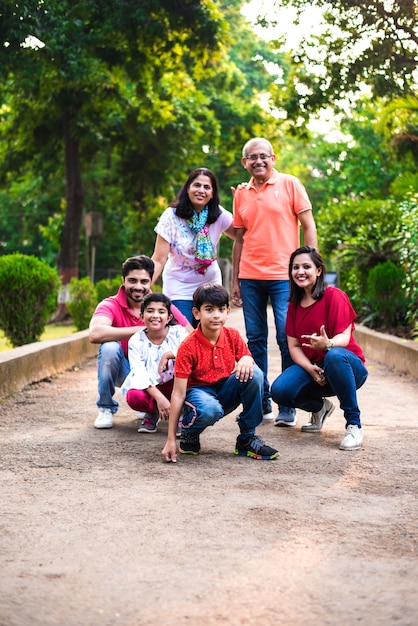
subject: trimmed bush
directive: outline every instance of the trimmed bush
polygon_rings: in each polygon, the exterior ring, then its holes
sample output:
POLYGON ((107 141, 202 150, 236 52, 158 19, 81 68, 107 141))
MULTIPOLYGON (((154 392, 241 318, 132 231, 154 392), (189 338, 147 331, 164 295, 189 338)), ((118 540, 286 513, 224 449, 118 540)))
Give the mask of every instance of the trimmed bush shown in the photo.
POLYGON ((69 286, 69 293, 70 299, 67 303, 67 309, 77 330, 84 330, 88 328, 91 317, 97 304, 97 296, 95 287, 88 277, 80 279, 71 279, 69 286))
POLYGON ((57 271, 35 257, 16 253, 16 254, 0 256, 0 326, 10 343, 15 347, 39 341, 47 323, 56 308, 57 302, 57 295, 60 283, 57 271))
POLYGON ((97 303, 102 301, 104 299, 117 294, 118 290, 121 285, 121 277, 117 277, 112 279, 105 279, 98 281, 95 285, 97 297, 97 303))
POLYGON ((370 271, 367 280, 367 299, 373 313, 387 326, 393 326, 404 322, 408 306, 403 285, 405 281, 405 271, 401 268, 397 267, 392 261, 386 261, 385 263, 379 264, 370 271))

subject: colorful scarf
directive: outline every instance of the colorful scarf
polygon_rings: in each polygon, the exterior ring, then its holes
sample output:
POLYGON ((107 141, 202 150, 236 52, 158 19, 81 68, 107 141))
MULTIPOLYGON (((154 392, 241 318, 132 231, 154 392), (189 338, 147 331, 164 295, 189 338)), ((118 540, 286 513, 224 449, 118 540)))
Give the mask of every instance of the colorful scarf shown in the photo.
POLYGON ((197 273, 204 275, 206 272, 209 266, 214 260, 214 248, 210 237, 208 225, 206 225, 208 213, 208 208, 207 206, 199 213, 195 212, 192 218, 188 222, 188 224, 193 233, 197 234, 196 245, 194 252, 195 257, 197 273))

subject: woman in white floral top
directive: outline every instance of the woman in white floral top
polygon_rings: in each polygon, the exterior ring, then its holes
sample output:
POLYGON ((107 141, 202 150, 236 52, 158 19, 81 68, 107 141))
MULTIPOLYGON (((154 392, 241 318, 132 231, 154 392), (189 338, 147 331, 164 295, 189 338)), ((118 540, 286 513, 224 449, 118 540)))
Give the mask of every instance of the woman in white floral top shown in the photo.
POLYGON ((175 202, 163 212, 155 229, 157 236, 152 259, 155 265, 153 279, 154 283, 162 272, 163 282, 163 291, 194 326, 198 325, 192 313, 193 294, 196 288, 204 283, 223 284, 220 268, 216 258, 216 248, 222 233, 235 240, 235 229, 232 225, 232 214, 219 205, 218 181, 212 171, 206 168, 198 168, 193 170, 182 187, 175 202))

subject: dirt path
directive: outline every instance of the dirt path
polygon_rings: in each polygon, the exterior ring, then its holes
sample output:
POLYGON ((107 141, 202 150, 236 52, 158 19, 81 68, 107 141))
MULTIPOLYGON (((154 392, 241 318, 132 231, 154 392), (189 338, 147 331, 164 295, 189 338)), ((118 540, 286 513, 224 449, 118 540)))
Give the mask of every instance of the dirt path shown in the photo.
MULTIPOLYGON (((273 625, 378 625, 415 626, 418 622, 417 496, 418 422, 418 381, 398 375, 376 363, 369 362, 370 378, 359 394, 365 437, 363 450, 344 453, 337 448, 344 432, 341 409, 336 409, 319 436, 299 432, 306 416, 300 413, 297 428, 279 429, 264 423, 258 432, 281 452, 280 460, 262 463, 232 455, 237 428, 232 414, 202 436, 202 453, 198 458, 181 457, 177 465, 165 464, 160 455, 165 439, 166 424, 154 435, 139 435, 133 413, 123 402, 112 431, 94 430, 96 388, 95 363, 92 359, 80 368, 31 387, 1 405, 1 515, 0 626, 8 626, 273 625)), ((275 375, 279 370, 279 354, 271 337, 271 369, 275 375)), ((231 324, 243 328, 239 309, 231 315, 231 324)))

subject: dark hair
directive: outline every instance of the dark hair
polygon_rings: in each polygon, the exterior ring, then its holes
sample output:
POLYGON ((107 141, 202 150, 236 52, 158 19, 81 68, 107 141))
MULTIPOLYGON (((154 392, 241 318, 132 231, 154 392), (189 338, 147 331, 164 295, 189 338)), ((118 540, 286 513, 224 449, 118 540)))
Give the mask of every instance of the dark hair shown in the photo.
POLYGON ((304 294, 304 289, 296 285, 292 277, 292 270, 295 257, 301 254, 308 254, 317 268, 321 268, 322 272, 318 276, 314 287, 311 293, 313 299, 317 300, 321 299, 328 285, 327 284, 325 279, 326 267, 321 255, 315 248, 308 246, 302 246, 294 251, 290 257, 289 266, 290 292, 289 301, 297 305, 301 300, 304 294))
POLYGON ((193 298, 193 304, 196 309, 200 310, 203 304, 210 304, 218 307, 225 306, 229 306, 229 294, 226 288, 221 285, 207 283, 200 286, 194 291, 193 298))
POLYGON ((145 270, 149 275, 152 280, 154 272, 154 264, 153 260, 149 257, 145 255, 138 255, 129 258, 124 261, 122 265, 122 277, 125 278, 131 271, 136 270, 145 270))
POLYGON ((158 292, 150 292, 144 297, 141 303, 141 313, 143 314, 146 308, 151 302, 155 302, 163 304, 167 310, 169 315, 171 315, 171 301, 165 294, 158 292))
POLYGON ((217 179, 212 171, 206 168, 197 168, 192 171, 186 181, 181 188, 175 200, 171 205, 175 210, 176 215, 179 217, 187 220, 192 218, 194 213, 194 209, 187 192, 192 182, 200 175, 206 176, 211 180, 213 195, 208 204, 208 213, 207 224, 215 223, 221 213, 221 211, 219 206, 220 202, 217 179))

